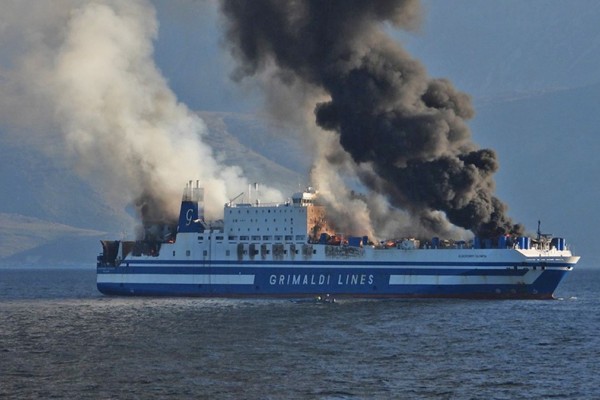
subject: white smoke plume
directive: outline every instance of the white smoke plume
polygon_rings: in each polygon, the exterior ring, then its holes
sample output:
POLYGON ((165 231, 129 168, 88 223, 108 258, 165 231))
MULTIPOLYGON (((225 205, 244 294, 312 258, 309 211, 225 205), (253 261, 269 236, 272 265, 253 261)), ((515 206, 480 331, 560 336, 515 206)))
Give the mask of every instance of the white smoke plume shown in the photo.
MULTIPOLYGON (((0 103, 13 126, 34 130, 50 136, 54 126, 59 134, 47 142, 59 141, 57 148, 66 147, 66 155, 79 174, 95 183, 107 197, 122 202, 136 202, 138 206, 146 205, 149 220, 165 221, 176 216, 182 188, 189 179, 199 179, 205 190, 205 215, 209 218, 219 218, 224 202, 249 185, 240 167, 219 165, 211 148, 201 141, 207 130, 201 119, 179 102, 153 61, 153 42, 158 34, 158 23, 153 6, 145 0, 107 1, 15 1, 4 4, 4 13, 0 20, 0 35, 10 31, 16 36, 0 43, 0 50, 11 61, 0 63, 0 103)), ((266 201, 282 199, 278 191, 263 186, 261 194, 266 201)))

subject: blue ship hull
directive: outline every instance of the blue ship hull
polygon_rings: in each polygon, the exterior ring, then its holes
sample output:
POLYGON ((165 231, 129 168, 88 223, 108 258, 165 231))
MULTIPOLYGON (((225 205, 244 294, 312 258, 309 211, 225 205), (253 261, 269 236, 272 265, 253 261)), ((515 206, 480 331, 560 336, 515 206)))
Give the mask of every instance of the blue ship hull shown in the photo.
POLYGON ((359 298, 450 298, 513 299, 550 299, 558 285, 568 271, 569 267, 549 269, 531 266, 520 268, 492 267, 476 268, 471 267, 446 269, 440 268, 362 268, 304 267, 297 269, 273 266, 269 267, 243 266, 239 267, 173 266, 131 266, 127 267, 98 267, 98 290, 105 294, 116 295, 155 296, 240 297, 260 297, 301 298, 328 295, 338 298, 350 297, 359 298))

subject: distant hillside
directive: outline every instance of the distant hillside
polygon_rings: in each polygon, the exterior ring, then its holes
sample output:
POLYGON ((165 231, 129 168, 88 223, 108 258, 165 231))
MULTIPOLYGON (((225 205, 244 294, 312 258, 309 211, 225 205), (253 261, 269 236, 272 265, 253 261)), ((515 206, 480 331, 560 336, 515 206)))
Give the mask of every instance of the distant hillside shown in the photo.
POLYGON ((130 225, 129 218, 124 210, 119 210, 106 203, 93 185, 82 180, 62 163, 61 159, 52 158, 42 151, 32 142, 36 138, 28 138, 25 142, 6 135, 0 135, 0 180, 3 190, 0 191, 0 264, 9 265, 60 264, 82 262, 93 264, 95 255, 98 251, 100 237, 106 235, 102 232, 120 232, 125 225, 130 225))
POLYGON ((56 263, 61 264, 74 262, 80 259, 90 258, 90 266, 93 261, 88 252, 93 247, 97 248, 94 252, 98 252, 99 239, 107 234, 101 231, 78 228, 32 217, 4 213, 0 213, 0 262, 7 264, 18 264, 56 263))
POLYGON ((24 143, 0 136, 0 180, 2 187, 0 194, 0 212, 24 215, 62 224, 86 228, 105 230, 119 229, 118 220, 124 216, 123 210, 116 210, 104 202, 101 195, 97 192, 92 183, 85 182, 63 163, 61 159, 52 158, 29 143, 24 143))
POLYGON ((207 141, 218 156, 222 157, 225 163, 241 166, 249 180, 260 183, 267 183, 278 188, 287 194, 296 191, 308 184, 307 178, 311 160, 306 156, 305 151, 294 137, 299 134, 288 127, 284 127, 256 116, 244 114, 209 112, 199 112, 200 117, 205 121, 209 130, 207 141))

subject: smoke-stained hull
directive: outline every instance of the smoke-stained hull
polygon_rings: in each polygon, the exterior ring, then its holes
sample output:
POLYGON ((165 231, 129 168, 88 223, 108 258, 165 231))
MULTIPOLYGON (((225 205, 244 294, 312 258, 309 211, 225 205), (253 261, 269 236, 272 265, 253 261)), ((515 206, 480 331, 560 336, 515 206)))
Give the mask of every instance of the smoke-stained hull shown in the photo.
POLYGON ((323 228, 323 215, 312 202, 312 198, 305 193, 294 198, 294 202, 277 205, 229 205, 225 207, 224 227, 209 229, 198 223, 198 205, 185 199, 182 205, 179 231, 175 240, 152 245, 138 242, 103 242, 104 252, 98 257, 97 286, 102 293, 113 295, 227 297, 278 297, 297 298, 321 296, 371 298, 481 298, 504 299, 550 299, 560 282, 579 260, 566 247, 562 239, 532 245, 527 238, 512 243, 503 238, 495 248, 473 248, 473 244, 459 242, 451 244, 435 241, 422 245, 413 239, 377 244, 368 243, 368 238, 351 238, 346 242, 328 238, 315 229, 315 221, 323 228))

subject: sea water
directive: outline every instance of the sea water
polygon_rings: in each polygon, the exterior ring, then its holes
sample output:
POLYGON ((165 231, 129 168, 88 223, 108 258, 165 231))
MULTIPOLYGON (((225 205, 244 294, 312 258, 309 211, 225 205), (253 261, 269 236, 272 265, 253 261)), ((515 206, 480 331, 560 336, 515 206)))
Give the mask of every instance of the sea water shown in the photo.
POLYGON ((341 300, 332 304, 278 300, 246 300, 179 298, 130 298, 105 296, 96 291, 94 268, 0 268, 0 398, 135 399, 197 398, 228 399, 600 399, 600 270, 578 266, 560 285, 555 300, 484 301, 480 300, 341 300))

